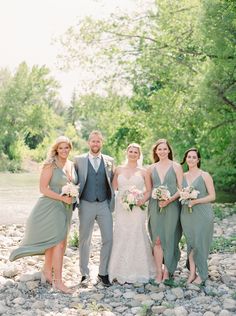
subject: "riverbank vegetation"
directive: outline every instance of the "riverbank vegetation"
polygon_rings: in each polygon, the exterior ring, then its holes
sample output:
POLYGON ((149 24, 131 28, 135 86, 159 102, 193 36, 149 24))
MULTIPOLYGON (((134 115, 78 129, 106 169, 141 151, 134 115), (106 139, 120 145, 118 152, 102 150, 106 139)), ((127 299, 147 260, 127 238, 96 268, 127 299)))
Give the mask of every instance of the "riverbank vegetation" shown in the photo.
MULTIPOLYGON (((236 237, 232 230, 232 234, 226 237, 223 233, 221 236, 214 236, 213 239, 210 252, 213 253, 232 253, 232 254, 236 252, 236 237)), ((221 222, 225 219, 232 218, 232 220, 236 213, 236 203, 213 203, 213 208, 215 216, 215 226, 219 226, 221 222)))
POLYGON ((130 14, 118 13, 105 20, 97 20, 86 18, 70 29, 60 39, 65 52, 60 60, 64 68, 75 68, 77 64, 94 72, 94 79, 86 82, 86 91, 78 96, 75 91, 71 97, 71 103, 66 105, 58 98, 58 85, 47 67, 35 65, 31 68, 23 61, 14 74, 5 69, 0 69, 0 170, 19 171, 22 167, 22 162, 26 157, 39 162, 44 158, 49 145, 56 136, 64 133, 72 139, 76 153, 85 152, 87 136, 92 129, 101 129, 106 139, 104 151, 116 158, 117 163, 121 163, 127 143, 136 142, 142 144, 145 164, 151 163, 151 147, 157 138, 167 138, 173 147, 176 160, 180 161, 185 150, 193 146, 198 147, 201 151, 203 168, 209 171, 213 176, 217 190, 236 192, 236 164, 235 147, 236 131, 235 127, 236 115, 236 48, 235 44, 236 24, 236 5, 234 1, 226 0, 159 0, 151 2, 147 9, 137 8, 137 12, 130 14))

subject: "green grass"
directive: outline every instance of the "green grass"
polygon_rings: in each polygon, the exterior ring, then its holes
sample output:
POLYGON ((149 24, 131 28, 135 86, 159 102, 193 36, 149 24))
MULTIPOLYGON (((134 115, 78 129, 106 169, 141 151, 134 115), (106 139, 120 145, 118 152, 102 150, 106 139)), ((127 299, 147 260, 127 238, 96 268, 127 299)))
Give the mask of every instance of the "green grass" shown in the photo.
POLYGON ((144 303, 141 307, 141 310, 140 310, 138 315, 141 316, 151 316, 152 314, 151 308, 145 304, 144 303))
POLYGON ((181 279, 177 281, 171 278, 172 279, 168 279, 164 281, 164 284, 168 286, 177 288, 178 287, 185 287, 186 285, 186 279, 181 278, 181 279))
POLYGON ((218 203, 214 203, 213 206, 214 213, 216 218, 223 220, 225 218, 234 214, 236 214, 236 204, 234 203, 226 203, 222 204, 218 203))
POLYGON ((184 235, 182 235, 179 245, 181 250, 183 250, 186 244, 186 239, 184 235))
POLYGON ((69 245, 72 247, 78 248, 79 246, 79 236, 77 230, 74 230, 73 234, 71 235, 69 241, 69 245))
POLYGON ((168 307, 166 308, 172 309, 176 306, 172 303, 166 302, 162 302, 161 306, 168 307))
POLYGON ((91 302, 88 306, 89 309, 92 313, 94 316, 94 313, 100 315, 101 315, 101 312, 108 311, 110 310, 106 308, 105 307, 98 303, 95 300, 91 302))
POLYGON ((232 253, 236 252, 236 236, 226 238, 221 236, 219 237, 217 237, 213 238, 213 241, 211 246, 210 253, 232 253))

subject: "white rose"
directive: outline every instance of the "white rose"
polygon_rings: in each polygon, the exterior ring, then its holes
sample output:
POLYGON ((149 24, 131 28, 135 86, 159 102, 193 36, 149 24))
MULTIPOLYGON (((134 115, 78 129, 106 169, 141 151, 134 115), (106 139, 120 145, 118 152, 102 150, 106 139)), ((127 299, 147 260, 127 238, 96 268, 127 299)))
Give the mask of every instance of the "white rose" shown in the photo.
POLYGON ((128 194, 127 196, 127 200, 129 204, 136 202, 135 201, 135 199, 133 195, 132 194, 128 194))

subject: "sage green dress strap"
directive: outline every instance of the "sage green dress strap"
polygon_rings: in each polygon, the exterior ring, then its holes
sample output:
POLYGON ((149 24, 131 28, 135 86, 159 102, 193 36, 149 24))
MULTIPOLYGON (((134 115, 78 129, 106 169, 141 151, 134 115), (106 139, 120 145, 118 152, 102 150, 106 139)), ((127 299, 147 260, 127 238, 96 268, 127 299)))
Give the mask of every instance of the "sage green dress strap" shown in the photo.
MULTIPOLYGON (((192 249, 193 251, 193 257, 196 267, 198 273, 204 282, 208 277, 208 266, 207 261, 209 254, 211 244, 213 235, 214 214, 212 207, 210 203, 206 203, 204 204, 197 204, 192 207, 192 213, 190 213, 188 209, 188 205, 183 205, 181 212, 181 222, 183 229, 184 234, 186 238, 187 246, 187 251, 188 257, 192 249)), ((208 195, 207 189, 202 175, 201 175, 195 179, 191 185, 193 187, 200 192, 197 198, 202 198, 208 195)), ((188 186, 185 176, 183 182, 183 188, 188 186)))
MULTIPOLYGON (((65 239, 69 231, 72 214, 72 205, 69 206, 62 202, 45 196, 41 196, 31 212, 27 220, 24 238, 23 239, 19 247, 11 252, 9 260, 12 261, 26 256, 43 255, 46 250, 56 245, 65 239)), ((53 173, 49 185, 52 191, 60 194, 62 188, 68 181, 65 172, 60 168, 57 167, 53 169, 53 173)), ((77 181, 77 177, 75 171, 72 169, 72 180, 75 184, 77 181)))
MULTIPOLYGON (((180 257, 179 242, 182 235, 182 231, 180 223, 180 204, 177 199, 164 208, 160 211, 158 200, 154 199, 151 197, 149 202, 148 211, 149 215, 148 226, 149 232, 153 247, 158 237, 160 238, 164 256, 164 262, 170 274, 173 274, 176 269, 180 257)), ((161 185, 166 185, 172 197, 176 193, 177 189, 177 177, 172 164, 168 170, 162 183, 155 167, 153 168, 151 176, 152 178, 153 188, 157 187, 161 185)))

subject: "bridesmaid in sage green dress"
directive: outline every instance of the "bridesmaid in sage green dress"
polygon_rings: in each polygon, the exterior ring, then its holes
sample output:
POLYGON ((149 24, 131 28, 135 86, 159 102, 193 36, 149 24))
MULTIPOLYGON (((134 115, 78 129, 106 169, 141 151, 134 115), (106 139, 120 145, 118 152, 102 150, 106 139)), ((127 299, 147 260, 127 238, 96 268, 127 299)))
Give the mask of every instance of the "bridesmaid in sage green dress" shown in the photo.
POLYGON ((44 267, 41 273, 41 281, 45 283, 46 281, 52 284, 54 288, 65 293, 73 292, 62 282, 62 271, 64 251, 65 251, 68 232, 69 232, 72 214, 72 197, 65 195, 61 195, 62 187, 69 182, 77 182, 76 174, 72 162, 68 160, 68 156, 72 147, 71 141, 66 136, 59 136, 52 146, 47 159, 44 163, 40 178, 40 191, 42 194, 32 211, 27 221, 25 233, 24 237, 19 247, 10 253, 10 262, 26 256, 42 255, 45 254, 45 262, 44 267))
POLYGON ((180 222, 180 205, 178 201, 179 193, 177 188, 181 188, 183 177, 182 167, 177 163, 173 161, 172 149, 166 139, 159 139, 153 147, 153 158, 155 163, 149 167, 149 173, 152 180, 152 188, 156 188, 160 186, 167 186, 170 196, 166 201, 159 201, 151 196, 148 207, 149 215, 149 220, 148 224, 149 232, 152 241, 153 249, 157 272, 156 280, 157 284, 170 278, 176 269, 180 256, 179 243, 182 233, 180 222))
POLYGON ((209 174, 200 169, 201 159, 199 151, 195 148, 190 148, 185 152, 182 164, 187 163, 188 171, 184 174, 183 187, 192 187, 199 192, 199 193, 196 199, 189 200, 188 204, 183 204, 181 214, 181 220, 184 236, 185 234, 187 245, 187 267, 189 268, 190 272, 187 283, 192 283, 200 285, 208 278, 208 266, 207 261, 212 240, 213 234, 213 226, 214 216, 211 204, 209 203, 215 200, 215 191, 212 178, 209 174))

